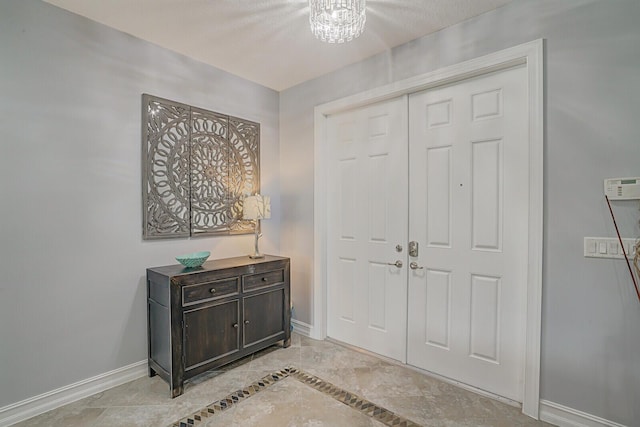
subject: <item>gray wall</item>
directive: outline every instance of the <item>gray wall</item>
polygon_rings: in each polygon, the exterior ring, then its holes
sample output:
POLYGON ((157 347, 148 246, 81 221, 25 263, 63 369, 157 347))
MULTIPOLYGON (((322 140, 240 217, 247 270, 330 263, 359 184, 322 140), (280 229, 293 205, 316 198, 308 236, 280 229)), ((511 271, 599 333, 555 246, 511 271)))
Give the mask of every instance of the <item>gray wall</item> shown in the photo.
POLYGON ((271 90, 121 33, 37 0, 1 0, 0 11, 0 223, 0 407, 146 359, 146 311, 144 279, 145 267, 176 263, 173 256, 198 250, 212 250, 212 258, 249 254, 253 247, 253 236, 220 237, 147 242, 141 239, 141 181, 140 158, 141 96, 143 92, 260 122, 262 126, 262 173, 263 193, 273 196, 273 217, 265 223, 261 249, 268 253, 278 253, 280 233, 278 93, 271 90))
MULTIPOLYGON (((210 248, 214 257, 241 255, 251 250, 251 236, 148 242, 140 239, 140 94, 144 92, 262 122, 263 193, 273 195, 273 218, 264 222, 265 237, 260 246, 266 251, 292 255, 293 295, 297 319, 312 324, 313 226, 313 106, 531 40, 546 38, 545 232, 542 373, 542 398, 624 424, 640 425, 640 313, 624 263, 613 260, 594 260, 582 258, 582 237, 615 235, 602 194, 602 178, 639 175, 640 143, 640 2, 633 0, 518 0, 500 9, 283 92, 275 92, 35 0, 5 0, 0 3, 0 272, 0 407, 145 359, 146 355, 144 268, 171 263, 175 254, 210 248)), ((639 236, 637 202, 616 202, 614 208, 625 237, 639 236)))
MULTIPOLYGON (((546 114, 543 303, 543 322, 541 396, 547 400, 627 425, 640 426, 640 304, 636 299, 624 261, 583 258, 583 236, 615 236, 615 231, 603 198, 603 179, 607 177, 640 176, 640 0, 515 0, 507 6, 431 35, 408 43, 383 54, 282 92, 280 98, 280 140, 283 215, 282 252, 292 254, 293 297, 298 321, 313 324, 312 300, 313 252, 313 106, 539 38, 546 39, 546 114)), ((615 202, 614 207, 624 237, 638 237, 638 202, 615 202)))

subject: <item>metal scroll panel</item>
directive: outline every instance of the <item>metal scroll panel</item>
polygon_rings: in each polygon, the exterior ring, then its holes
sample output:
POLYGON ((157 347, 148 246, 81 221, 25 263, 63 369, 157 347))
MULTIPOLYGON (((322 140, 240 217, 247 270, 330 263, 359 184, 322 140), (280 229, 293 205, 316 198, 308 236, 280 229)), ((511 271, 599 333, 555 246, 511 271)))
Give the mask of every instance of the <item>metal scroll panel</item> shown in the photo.
POLYGON ((260 125, 256 123, 146 95, 143 95, 143 142, 144 220, 143 235, 144 239, 208 235, 254 233, 254 223, 242 220, 242 201, 245 195, 259 192, 259 143, 260 125))
POLYGON ((173 237, 184 237, 190 235, 190 207, 189 146, 190 135, 189 120, 190 112, 188 106, 143 95, 143 164, 143 198, 144 202, 143 219, 144 238, 173 237))
MULTIPOLYGON (((229 203, 230 215, 234 218, 242 218, 242 201, 245 195, 259 193, 260 184, 259 163, 259 151, 260 129, 259 124, 241 119, 229 117, 229 166, 228 173, 229 203)), ((236 220, 230 224, 232 233, 240 233, 253 232, 255 223, 251 221, 236 220)))
POLYGON ((191 120, 192 127, 191 154, 191 234, 211 232, 227 232, 229 223, 233 219, 228 209, 228 191, 226 183, 228 174, 228 117, 205 111, 192 109, 191 120))

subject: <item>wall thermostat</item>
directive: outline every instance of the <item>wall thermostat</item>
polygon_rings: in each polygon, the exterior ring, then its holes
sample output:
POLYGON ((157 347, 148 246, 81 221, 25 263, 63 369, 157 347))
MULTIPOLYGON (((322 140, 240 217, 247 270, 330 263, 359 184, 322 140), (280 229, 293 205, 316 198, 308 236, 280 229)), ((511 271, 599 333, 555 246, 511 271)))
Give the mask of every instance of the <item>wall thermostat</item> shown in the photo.
POLYGON ((610 178, 604 180, 604 194, 611 200, 629 200, 640 199, 640 177, 633 177, 629 178, 610 178))

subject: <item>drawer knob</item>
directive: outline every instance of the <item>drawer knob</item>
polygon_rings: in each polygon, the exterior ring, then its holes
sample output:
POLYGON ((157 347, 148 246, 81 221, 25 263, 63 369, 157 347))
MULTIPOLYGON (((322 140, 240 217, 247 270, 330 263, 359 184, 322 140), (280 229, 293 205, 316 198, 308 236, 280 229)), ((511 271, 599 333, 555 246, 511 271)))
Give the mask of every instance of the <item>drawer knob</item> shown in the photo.
POLYGON ((233 325, 234 328, 238 328, 240 326, 236 323, 234 324, 233 325))
POLYGON ((261 277, 263 278, 261 279, 263 282, 267 282, 269 280, 265 277, 261 277))
POLYGON ((209 292, 211 293, 215 293, 216 292, 215 288, 211 288, 209 292))
POLYGON ((249 320, 245 320, 244 322, 245 324, 249 324, 251 322, 249 320))

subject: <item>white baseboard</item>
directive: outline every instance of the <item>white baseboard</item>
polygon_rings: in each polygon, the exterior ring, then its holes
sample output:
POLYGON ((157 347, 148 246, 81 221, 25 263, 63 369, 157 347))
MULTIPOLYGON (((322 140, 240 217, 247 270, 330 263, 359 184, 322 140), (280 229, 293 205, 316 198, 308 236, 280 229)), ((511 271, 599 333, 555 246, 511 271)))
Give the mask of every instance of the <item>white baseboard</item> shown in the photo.
POLYGON ((544 400, 540 400, 540 412, 539 414, 540 420, 562 427, 626 427, 624 425, 611 421, 583 412, 552 402, 544 400))
POLYGON ((310 325, 304 322, 298 321, 300 320, 291 319, 291 324, 293 325, 294 331, 294 332, 298 333, 307 337, 311 337, 313 327, 310 325))
POLYGON ((146 359, 127 366, 86 379, 24 400, 4 407, 0 408, 0 427, 6 427, 84 398, 144 376, 148 374, 148 365, 146 359))

